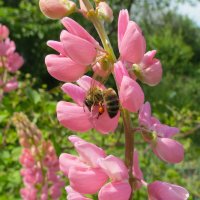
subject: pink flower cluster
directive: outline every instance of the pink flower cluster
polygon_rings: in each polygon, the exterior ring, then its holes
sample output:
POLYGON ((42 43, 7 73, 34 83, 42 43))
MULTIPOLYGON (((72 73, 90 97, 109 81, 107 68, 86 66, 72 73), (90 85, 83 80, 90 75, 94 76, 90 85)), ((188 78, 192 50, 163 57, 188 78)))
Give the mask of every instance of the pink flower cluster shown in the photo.
POLYGON ((16 71, 23 65, 24 61, 24 59, 16 51, 15 52, 16 48, 14 41, 13 41, 8 38, 9 34, 9 29, 4 25, 0 24, 0 95, 2 99, 3 93, 6 93, 16 89, 18 86, 17 78, 15 75, 16 71))
MULTIPOLYGON (((115 130, 119 116, 118 114, 114 119, 109 119, 109 118, 106 112, 97 120, 97 110, 93 112, 83 108, 85 98, 89 89, 93 86, 95 81, 88 77, 83 76, 89 69, 93 69, 99 75, 105 76, 106 72, 104 69, 107 58, 104 51, 97 41, 82 27, 75 21, 65 16, 61 21, 67 30, 62 30, 60 37, 60 41, 48 41, 48 45, 57 51, 60 55, 52 54, 46 56, 45 61, 48 72, 56 79, 67 82, 76 81, 79 86, 69 83, 64 84, 62 88, 64 92, 71 96, 77 105, 66 102, 59 102, 57 108, 57 115, 59 120, 65 127, 75 131, 84 132, 92 128, 94 128, 104 134, 115 130), (81 123, 76 123, 76 119, 81 119, 81 123)), ((146 44, 140 28, 135 22, 129 20, 129 16, 127 10, 122 10, 120 13, 118 22, 119 26, 118 31, 118 43, 120 54, 119 61, 114 66, 114 74, 119 90, 119 97, 121 105, 128 110, 136 113, 144 102, 144 94, 136 79, 137 78, 150 85, 155 85, 160 82, 162 75, 162 68, 159 60, 154 58, 156 51, 150 51, 145 54, 146 44)), ((96 83, 97 87, 104 91, 105 87, 99 83, 96 83)))
MULTIPOLYGON (((91 199, 84 196, 87 194, 94 194, 98 192, 98 200, 128 200, 130 196, 131 192, 131 188, 128 181, 129 176, 127 168, 122 160, 112 155, 107 155, 102 149, 91 143, 89 143, 82 139, 76 136, 70 136, 69 139, 74 146, 77 152, 78 152, 78 156, 73 155, 65 153, 61 154, 59 159, 60 165, 60 170, 68 177, 70 182, 70 186, 65 187, 68 194, 67 199, 70 200, 78 199, 81 200, 86 200, 91 199)), ((133 160, 133 164, 132 173, 135 179, 134 184, 136 185, 135 190, 140 189, 142 185, 147 186, 148 190, 148 194, 149 200, 186 200, 189 196, 188 192, 182 187, 164 182, 158 181, 148 184, 143 180, 143 174, 139 166, 138 155, 137 151, 135 151, 133 160)))
MULTIPOLYGON (((103 134, 114 132, 117 127, 120 115, 120 107, 123 112, 130 112, 137 113, 139 110, 139 125, 138 129, 143 137, 150 145, 155 155, 159 158, 170 163, 178 163, 182 161, 184 156, 184 151, 182 145, 170 138, 178 132, 177 128, 168 126, 160 123, 155 117, 151 116, 151 108, 148 102, 144 104, 144 94, 139 82, 152 86, 158 85, 162 78, 162 67, 160 61, 155 58, 156 50, 146 51, 146 42, 141 29, 135 22, 130 20, 129 15, 127 10, 120 11, 118 21, 118 40, 119 58, 115 59, 114 53, 106 36, 99 20, 112 21, 113 14, 111 9, 106 2, 97 2, 94 10, 89 1, 85 1, 79 0, 80 6, 80 11, 84 17, 91 20, 95 26, 102 40, 103 48, 83 27, 73 20, 68 17, 64 17, 61 21, 66 30, 62 30, 60 37, 60 41, 48 41, 47 45, 57 51, 57 54, 46 55, 45 61, 48 72, 55 78, 66 83, 62 87, 63 92, 70 96, 74 102, 60 101, 57 105, 57 117, 60 123, 65 127, 73 131, 84 132, 94 129, 103 134), (118 96, 112 91, 112 96, 106 96, 107 89, 100 80, 107 80, 112 72, 114 76, 118 91, 118 96), (93 78, 85 75, 89 70, 94 73, 93 78), (111 118, 109 112, 115 113, 111 118), (96 17, 93 21, 92 17, 96 17)), ((69 200, 79 199, 80 200, 88 200, 87 194, 92 195, 98 193, 99 200, 128 200, 133 192, 141 187, 142 185, 147 187, 149 200, 186 200, 189 195, 185 189, 179 186, 163 182, 158 181, 148 184, 144 181, 143 176, 138 163, 138 155, 135 151, 133 158, 133 167, 128 169, 122 160, 112 155, 107 155, 102 149, 75 136, 70 136, 69 139, 78 153, 78 156, 65 153, 61 155, 59 159, 61 171, 69 178, 70 186, 66 187, 69 200), (132 184, 130 178, 134 179, 132 184)), ((59 4, 63 9, 68 2, 70 6, 71 1, 65 1, 64 5, 59 4)), ((41 6, 51 6, 47 2, 41 0, 44 4, 41 6)), ((52 15, 46 12, 45 15, 53 17, 52 15)), ((51 0, 55 4, 57 0, 51 0)))
POLYGON ((61 181, 60 176, 57 174, 59 170, 58 159, 55 152, 54 148, 50 141, 47 142, 43 141, 41 148, 35 147, 28 148, 24 148, 22 154, 20 158, 20 162, 24 168, 21 169, 21 173, 25 187, 20 190, 21 197, 25 200, 48 200, 50 196, 54 200, 58 200, 61 194, 61 189, 64 185, 64 181, 61 181))
POLYGON ((50 198, 53 200, 58 200, 61 194, 61 190, 65 184, 62 180, 59 174, 59 161, 55 151, 54 147, 50 141, 46 141, 42 139, 41 133, 35 125, 31 123, 25 115, 21 113, 16 113, 13 120, 17 130, 20 139, 20 143, 23 148, 22 153, 19 160, 23 167, 21 170, 21 175, 23 178, 23 182, 25 187, 20 190, 21 197, 25 200, 47 200, 50 198))

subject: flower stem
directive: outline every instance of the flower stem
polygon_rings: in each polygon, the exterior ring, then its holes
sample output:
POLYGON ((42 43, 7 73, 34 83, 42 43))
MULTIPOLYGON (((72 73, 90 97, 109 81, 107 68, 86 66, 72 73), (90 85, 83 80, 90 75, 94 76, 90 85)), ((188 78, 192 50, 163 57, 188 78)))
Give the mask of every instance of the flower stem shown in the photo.
POLYGON ((128 169, 129 177, 129 183, 132 189, 132 192, 129 199, 131 200, 133 195, 134 179, 132 172, 133 163, 134 147, 134 132, 132 130, 131 123, 130 114, 126 109, 122 109, 121 111, 124 125, 125 137, 125 163, 128 169))
MULTIPOLYGON (((134 188, 134 178, 132 174, 133 161, 134 149, 134 132, 131 126, 131 123, 130 114, 126 109, 122 108, 121 107, 121 111, 124 125, 125 137, 125 163, 128 169, 129 175, 129 182, 132 189, 132 190, 133 191, 134 188)), ((83 0, 83 2, 88 11, 89 17, 89 18, 95 27, 98 33, 104 47, 104 48, 109 54, 110 55, 113 62, 113 63, 117 61, 116 57, 113 50, 112 46, 109 39, 102 22, 97 16, 93 7, 89 0, 83 0)), ((133 196, 133 192, 131 193, 129 200, 132 200, 133 196)))

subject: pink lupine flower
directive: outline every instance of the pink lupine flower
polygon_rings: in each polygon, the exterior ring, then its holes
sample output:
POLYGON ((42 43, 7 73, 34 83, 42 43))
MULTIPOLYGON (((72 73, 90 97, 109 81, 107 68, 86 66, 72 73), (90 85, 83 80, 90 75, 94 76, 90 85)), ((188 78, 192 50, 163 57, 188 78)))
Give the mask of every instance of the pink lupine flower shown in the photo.
POLYGON ((40 10, 41 10, 44 15, 52 19, 59 19, 67 15, 69 15, 75 11, 76 5, 74 2, 68 0, 64 1, 56 0, 40 0, 39 3, 40 10))
POLYGON ((14 52, 16 48, 14 41, 13 41, 8 38, 4 41, 0 41, 0 56, 8 56, 13 53, 14 53, 14 52))
POLYGON ((151 108, 149 102, 146 102, 141 108, 139 114, 139 122, 140 126, 144 127, 148 130, 147 131, 152 133, 153 134, 153 138, 148 139, 150 138, 144 136, 149 143, 150 143, 154 153, 161 159, 167 162, 172 163, 178 163, 182 161, 184 157, 184 150, 181 144, 170 138, 179 132, 179 129, 175 127, 171 127, 160 123, 159 120, 154 117, 151 116, 151 108))
POLYGON ((145 53, 146 47, 146 43, 144 37, 140 28, 135 22, 129 20, 129 15, 127 10, 121 10, 119 14, 118 23, 118 46, 120 54, 120 58, 121 60, 129 62, 133 64, 138 63, 140 63, 145 53))
POLYGON ((70 181, 70 185, 73 189, 82 194, 95 194, 104 184, 108 178, 101 168, 99 168, 97 164, 97 160, 100 158, 105 157, 105 154, 103 150, 95 145, 87 142, 81 139, 76 136, 70 136, 69 139, 73 144, 79 155, 79 157, 77 156, 73 156, 69 154, 61 154, 60 158, 59 159, 60 166, 60 170, 64 172, 65 175, 67 175, 70 181))
POLYGON ((53 41, 48 41, 47 43, 50 47, 59 52, 60 55, 51 54, 46 56, 45 61, 47 68, 48 72, 55 78, 61 81, 70 82, 75 81, 87 72, 88 68, 88 65, 92 63, 96 57, 97 53, 97 48, 100 48, 98 43, 85 29, 72 19, 66 17, 61 20, 67 31, 61 31, 61 42, 53 41), (87 54, 85 49, 88 49, 87 54))
POLYGON ((134 64, 133 66, 133 70, 138 79, 144 83, 145 83, 151 86, 155 86, 156 85, 161 81, 162 77, 162 67, 160 62, 161 61, 155 58, 154 57, 156 53, 156 50, 153 50, 146 53, 145 54, 140 64, 134 64))
POLYGON ((7 27, 4 25, 0 24, 0 40, 6 39, 9 35, 9 31, 8 27, 7 27))
POLYGON ((112 182, 108 183, 102 187, 100 191, 99 192, 98 196, 99 200, 128 200, 130 197, 131 192, 131 188, 128 182, 124 182, 120 181, 122 182, 112 182))
POLYGON ((21 196, 23 200, 37 200, 37 190, 33 187, 29 186, 25 188, 22 188, 20 191, 21 196))
POLYGON ((149 200, 186 200, 189 198, 189 194, 187 190, 184 188, 177 185, 170 184, 165 182, 157 181, 154 182, 148 185, 148 192, 149 200))
POLYGON ((144 102, 144 94, 141 88, 137 82, 134 79, 130 78, 130 77, 124 65, 121 61, 118 61, 115 65, 114 69, 115 79, 117 83, 119 91, 119 96, 121 104, 123 107, 132 112, 137 112, 141 106, 144 102))
POLYGON ((23 176, 23 181, 25 188, 21 190, 21 195, 22 199, 28 200, 32 200, 32 198, 35 200, 47 200, 50 198, 53 200, 58 200, 61 193, 62 188, 66 184, 62 180, 62 176, 58 175, 59 169, 59 165, 58 158, 56 155, 55 149, 50 141, 46 141, 42 139, 40 130, 33 124, 32 124, 24 114, 20 113, 16 113, 14 116, 13 121, 17 129, 19 137, 28 140, 20 158, 20 162, 23 167, 20 171, 22 178, 23 176), (32 197, 28 195, 31 194, 31 189, 38 194, 35 198, 33 193, 32 197), (28 192, 30 189, 30 193, 28 192))
POLYGON ((18 80, 17 82, 16 78, 14 78, 10 80, 6 83, 5 84, 5 85, 3 89, 5 93, 11 92, 12 91, 18 88, 18 80))
POLYGON ((88 198, 87 198, 83 195, 79 193, 73 189, 69 186, 68 186, 65 188, 67 193, 68 193, 67 198, 69 200, 92 200, 88 198))
POLYGON ((118 124, 119 114, 120 116, 119 112, 114 118, 110 118, 108 114, 106 108, 105 111, 102 115, 98 117, 98 110, 95 106, 90 112, 86 106, 84 105, 84 101, 88 91, 92 86, 98 87, 100 89, 105 89, 105 87, 98 82, 87 76, 82 76, 77 82, 78 86, 74 84, 69 83, 65 83, 62 87, 62 90, 72 98, 75 102, 76 103, 72 103, 61 101, 57 104, 57 117, 60 123, 67 128, 68 128, 74 131, 85 132, 91 129, 91 128, 95 128, 95 129, 103 134, 106 134, 112 131, 114 131, 118 124))
POLYGON ((131 192, 131 187, 128 182, 128 171, 123 161, 116 157, 111 155, 110 155, 105 158, 102 158, 98 159, 98 161, 99 165, 109 177, 111 180, 111 182, 103 186, 99 192, 98 196, 99 200, 113 200, 117 199, 122 200, 128 200, 130 196, 131 192))
POLYGON ((34 166, 35 162, 34 158, 31 153, 30 149, 26 148, 24 148, 21 155, 19 160, 21 164, 27 168, 30 168, 34 166))
POLYGON ((61 22, 67 30, 68 31, 62 31, 60 37, 62 43, 64 48, 64 50, 69 57, 77 63, 85 65, 89 65, 94 62, 97 55, 97 48, 100 48, 98 42, 82 27, 76 22, 68 17, 64 17, 61 22))
POLYGON ((118 24, 118 46, 120 54, 120 60, 123 61, 123 62, 127 69, 130 76, 134 79, 137 77, 141 81, 151 86, 157 85, 160 81, 162 77, 162 67, 160 61, 154 57, 156 53, 156 50, 150 51, 145 54, 146 46, 145 40, 141 30, 139 26, 134 22, 129 20, 129 15, 127 10, 121 10, 119 15, 118 24))
POLYGON ((56 182, 51 186, 49 190, 50 190, 50 195, 53 200, 58 200, 62 193, 60 189, 61 187, 62 189, 65 185, 65 183, 63 182, 57 181, 59 182, 56 182))
POLYGON ((24 64, 24 60, 23 57, 19 55, 19 54, 15 52, 15 53, 9 55, 7 59, 7 66, 5 66, 9 69, 7 70, 11 72, 15 72, 24 64))

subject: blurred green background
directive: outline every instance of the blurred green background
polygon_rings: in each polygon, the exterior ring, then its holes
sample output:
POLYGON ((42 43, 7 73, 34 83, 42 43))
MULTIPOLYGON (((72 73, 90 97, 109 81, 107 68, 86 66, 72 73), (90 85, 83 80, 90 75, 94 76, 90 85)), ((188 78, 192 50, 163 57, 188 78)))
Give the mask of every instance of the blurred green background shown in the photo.
MULTIPOLYGON (((157 56, 161 61, 164 70, 163 79, 157 87, 142 86, 145 92, 145 97, 152 105, 153 114, 157 116, 162 122, 172 126, 176 126, 180 128, 181 132, 177 139, 184 145, 185 151, 185 158, 182 163, 175 165, 167 164, 157 159, 148 148, 139 135, 137 136, 136 146, 139 150, 141 165, 146 182, 151 182, 155 180, 160 180, 176 184, 179 184, 188 189, 191 200, 200 200, 200 97, 200 26, 191 19, 177 12, 178 7, 186 3, 194 7, 200 2, 196 0, 191 1, 149 0, 110 0, 109 2, 113 9, 115 17, 112 24, 106 25, 111 42, 117 55, 117 18, 119 10, 126 7, 131 13, 131 19, 135 20, 142 28, 147 42, 147 50, 157 49, 157 56)), ((45 138, 49 138, 53 141, 58 155, 62 152, 73 152, 71 146, 67 140, 67 135, 75 134, 60 126, 56 118, 55 110, 57 101, 67 98, 58 87, 61 83, 50 77, 46 70, 44 63, 44 56, 54 51, 46 46, 46 41, 50 39, 58 40, 60 32, 63 28, 58 20, 50 20, 44 17, 41 13, 38 6, 38 0, 0 0, 0 23, 7 25, 10 30, 10 38, 16 42, 17 49, 23 56, 25 60, 25 64, 21 70, 20 77, 20 89, 5 96, 0 107, 0 140, 1 144, 0 155, 0 200, 15 200, 20 199, 19 190, 22 186, 22 181, 19 173, 20 165, 17 161, 21 151, 16 132, 11 122, 13 113, 21 111, 27 114, 30 119, 42 130, 45 138)), ((124 154, 124 144, 122 124, 120 124, 116 132, 107 136, 102 136, 94 131, 84 134, 80 134, 80 136, 104 148, 108 154, 113 154, 122 158, 124 154)), ((98 39, 93 26, 77 14, 70 16, 75 19, 87 29, 90 33, 94 33, 94 37, 98 39)), ((147 199, 145 188, 135 194, 135 199, 140 200, 147 199)), ((132 115, 133 120, 136 126, 137 124, 136 116, 132 115)), ((61 199, 66 199, 66 195, 64 191, 61 199)))

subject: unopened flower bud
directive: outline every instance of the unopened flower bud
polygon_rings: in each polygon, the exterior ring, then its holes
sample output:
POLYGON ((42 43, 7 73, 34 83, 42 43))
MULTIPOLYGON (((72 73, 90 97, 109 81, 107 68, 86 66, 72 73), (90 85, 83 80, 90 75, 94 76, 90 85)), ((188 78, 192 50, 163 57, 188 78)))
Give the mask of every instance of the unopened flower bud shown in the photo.
POLYGON ((64 17, 65 16, 69 15, 75 11, 76 5, 74 2, 67 0, 40 0, 39 2, 39 6, 42 13, 46 16, 52 19, 60 19, 64 17))
POLYGON ((20 145, 26 148, 29 148, 30 146, 30 144, 27 138, 23 137, 25 138, 20 138, 19 141, 20 145))
POLYGON ((2 39, 6 39, 9 35, 9 29, 4 25, 0 24, 0 41, 2 39))
POLYGON ((113 21, 113 12, 109 5, 105 2, 100 2, 98 6, 98 14, 101 18, 110 23, 113 21))

